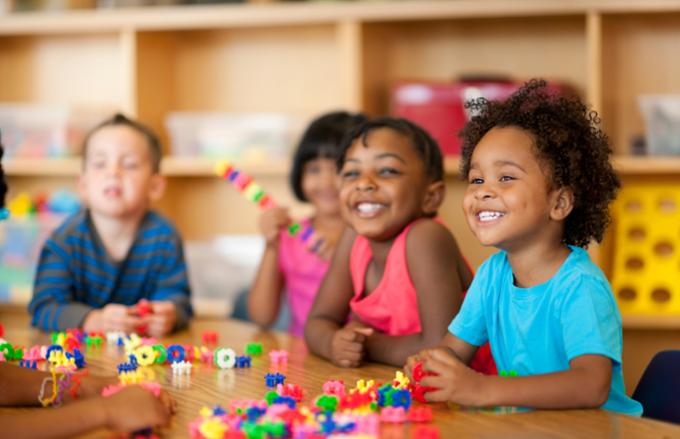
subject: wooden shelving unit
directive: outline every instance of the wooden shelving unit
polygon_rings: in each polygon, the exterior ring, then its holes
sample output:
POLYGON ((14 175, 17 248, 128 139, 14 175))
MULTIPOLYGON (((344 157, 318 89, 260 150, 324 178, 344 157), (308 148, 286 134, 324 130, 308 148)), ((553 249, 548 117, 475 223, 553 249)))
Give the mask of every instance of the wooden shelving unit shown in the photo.
MULTIPOLYGON (((397 80, 414 79, 445 81, 470 73, 498 73, 520 78, 543 77, 570 83, 601 115, 616 151, 615 165, 625 180, 680 178, 680 159, 627 157, 629 140, 645 130, 636 102, 637 95, 651 93, 680 93, 680 61, 674 55, 680 36, 680 0, 576 0, 568 2, 545 0, 404 0, 397 1, 243 4, 80 11, 57 13, 20 13, 0 15, 0 102, 51 104, 124 111, 144 121, 160 133, 164 145, 170 145, 164 119, 172 111, 276 112, 308 119, 324 111, 340 108, 383 115, 389 111, 389 89, 397 80)), ((202 239, 223 233, 255 233, 257 211, 248 207, 233 209, 243 201, 222 183, 212 178, 212 161, 168 157, 162 167, 170 183, 160 208, 177 223, 187 239, 202 239)), ((74 186, 79 164, 74 160, 8 160, 6 164, 13 192, 63 185, 74 186)), ((440 214, 451 225, 474 266, 493 252, 479 246, 466 227, 459 208, 464 186, 459 177, 456 158, 446 163, 448 196, 440 214)), ((287 187, 287 162, 245 166, 282 204, 292 204, 294 213, 303 214, 305 208, 294 202, 287 187)))
POLYGON ((647 316, 627 315, 623 315, 623 326, 625 329, 636 330, 680 330, 680 315, 674 316, 663 316, 651 315, 647 316))

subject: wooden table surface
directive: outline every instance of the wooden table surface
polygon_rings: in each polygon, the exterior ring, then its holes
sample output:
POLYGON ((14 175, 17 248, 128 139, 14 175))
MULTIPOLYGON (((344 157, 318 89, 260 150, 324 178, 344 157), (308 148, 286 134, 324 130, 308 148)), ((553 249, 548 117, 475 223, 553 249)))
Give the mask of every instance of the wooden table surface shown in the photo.
MULTIPOLYGON (((201 407, 219 404, 226 406, 233 399, 262 399, 267 391, 263 377, 270 369, 267 352, 272 349, 285 349, 290 353, 286 374, 286 383, 300 384, 305 390, 305 403, 310 404, 315 396, 319 395, 324 382, 331 379, 341 379, 351 388, 358 379, 390 380, 397 369, 377 364, 368 364, 356 369, 337 368, 328 362, 308 353, 302 340, 281 333, 263 332, 252 325, 230 320, 198 320, 193 321, 189 329, 163 340, 166 345, 174 342, 200 345, 202 332, 210 330, 219 333, 219 346, 231 347, 240 355, 248 342, 261 342, 265 355, 253 358, 251 369, 218 370, 213 366, 195 363, 190 377, 174 377, 169 365, 150 367, 157 380, 178 401, 178 411, 173 420, 171 427, 163 432, 163 437, 189 437, 188 423, 197 418, 201 407)), ((458 410, 450 408, 443 404, 433 404, 434 424, 440 428, 441 438, 680 438, 680 426, 621 415, 599 410, 539 411, 520 413, 496 413, 488 411, 458 410)), ((0 307, 0 322, 5 326, 5 339, 15 344, 29 346, 48 343, 48 336, 29 327, 26 311, 16 308, 0 307)), ((115 366, 123 360, 122 348, 107 346, 86 350, 85 357, 92 372, 98 374, 115 375, 115 366)), ((409 425, 382 426, 381 437, 393 439, 410 437, 409 425)))

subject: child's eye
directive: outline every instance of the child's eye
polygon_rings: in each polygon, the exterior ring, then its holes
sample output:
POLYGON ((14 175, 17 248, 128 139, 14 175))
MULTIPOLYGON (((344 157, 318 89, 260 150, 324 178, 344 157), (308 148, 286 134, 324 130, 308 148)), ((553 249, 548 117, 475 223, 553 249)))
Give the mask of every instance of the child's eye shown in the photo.
POLYGON ((401 174, 402 173, 398 170, 394 168, 388 167, 384 167, 379 170, 379 175, 384 176, 392 176, 401 174))
POLYGON ((469 184, 474 184, 476 185, 481 184, 485 181, 481 178, 472 178, 469 180, 469 184))
POLYGON ((136 161, 128 161, 123 163, 123 167, 126 169, 136 169, 139 167, 139 163, 136 161))
POLYGON ((349 179, 356 178, 359 174, 359 172, 355 170, 346 170, 341 172, 341 177, 344 179, 349 179))
POLYGON ((512 176, 507 175, 503 175, 500 179, 501 182, 505 182, 513 180, 515 180, 516 179, 512 176))
POLYGON ((105 163, 104 161, 96 160, 90 162, 90 167, 94 168, 92 169, 97 169, 99 170, 104 168, 106 164, 105 163))

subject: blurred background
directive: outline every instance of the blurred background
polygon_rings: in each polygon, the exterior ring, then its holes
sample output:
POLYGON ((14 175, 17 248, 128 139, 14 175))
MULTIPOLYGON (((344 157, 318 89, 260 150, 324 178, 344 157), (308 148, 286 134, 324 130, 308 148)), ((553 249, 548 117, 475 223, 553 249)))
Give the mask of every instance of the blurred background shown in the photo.
POLYGON ((336 109, 405 116, 422 125, 437 138, 446 156, 447 199, 440 213, 453 230, 463 250, 475 267, 494 251, 480 247, 463 220, 460 207, 464 186, 458 174, 459 131, 469 116, 462 107, 465 100, 478 97, 502 99, 531 77, 543 77, 557 92, 577 94, 599 113, 615 154, 614 164, 625 185, 612 211, 614 222, 603 245, 591 247, 591 254, 609 277, 624 317, 624 359, 628 389, 633 388, 643 367, 658 349, 680 346, 680 59, 677 55, 680 38, 680 0, 650 3, 643 0, 566 2, 549 0, 313 1, 46 0, 42 1, 0 1, 0 134, 6 148, 5 167, 9 177, 11 219, 0 226, 0 302, 26 303, 29 298, 37 254, 47 234, 80 203, 74 191, 83 136, 98 121, 118 110, 139 119, 159 133, 166 150, 162 168, 170 183, 158 209, 174 221, 185 238, 197 312, 229 315, 238 292, 248 288, 262 247, 256 229, 257 207, 212 174, 215 159, 228 158, 255 178, 281 204, 292 204, 294 215, 304 215, 306 207, 295 203, 287 185, 290 153, 308 120, 321 113, 336 109))

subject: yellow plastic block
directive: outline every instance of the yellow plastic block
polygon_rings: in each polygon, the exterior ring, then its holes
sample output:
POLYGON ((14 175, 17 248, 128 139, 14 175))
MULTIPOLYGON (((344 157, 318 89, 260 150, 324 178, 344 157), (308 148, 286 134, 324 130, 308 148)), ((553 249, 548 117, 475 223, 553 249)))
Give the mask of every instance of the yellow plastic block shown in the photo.
POLYGON ((648 184, 637 184, 624 187, 614 205, 615 251, 612 278, 612 287, 622 313, 641 315, 680 315, 680 185, 648 184))

